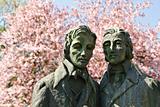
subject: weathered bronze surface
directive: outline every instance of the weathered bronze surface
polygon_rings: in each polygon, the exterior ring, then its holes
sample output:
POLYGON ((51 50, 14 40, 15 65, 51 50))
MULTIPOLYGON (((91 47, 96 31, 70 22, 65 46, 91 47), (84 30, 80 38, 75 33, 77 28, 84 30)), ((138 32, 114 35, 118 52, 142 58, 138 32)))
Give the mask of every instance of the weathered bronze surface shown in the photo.
POLYGON ((79 27, 72 30, 67 34, 66 35, 65 41, 64 58, 63 62, 62 62, 56 70, 56 71, 48 75, 37 82, 34 88, 32 99, 32 107, 99 107, 98 102, 98 98, 97 94, 98 90, 98 84, 92 79, 88 73, 86 66, 92 56, 93 50, 95 46, 96 36, 87 26, 79 26, 79 27))
POLYGON ((129 33, 125 31, 122 29, 116 28, 112 28, 114 29, 109 29, 105 32, 104 36, 103 47, 104 52, 106 61, 109 62, 108 68, 104 75, 102 80, 100 84, 100 101, 101 107, 160 107, 160 100, 159 102, 160 96, 160 85, 159 81, 155 80, 152 78, 141 72, 141 70, 135 65, 131 63, 131 59, 133 58, 132 49, 133 51, 132 44, 129 33))

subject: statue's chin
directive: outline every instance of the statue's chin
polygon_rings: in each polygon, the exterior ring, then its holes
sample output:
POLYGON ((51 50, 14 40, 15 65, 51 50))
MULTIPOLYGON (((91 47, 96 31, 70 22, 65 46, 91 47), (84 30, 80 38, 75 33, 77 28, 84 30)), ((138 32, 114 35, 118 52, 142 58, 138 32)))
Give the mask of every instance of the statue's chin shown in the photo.
POLYGON ((118 62, 114 60, 110 60, 109 63, 112 64, 118 64, 118 62))
POLYGON ((87 63, 82 63, 80 62, 77 64, 74 65, 77 66, 78 68, 82 68, 81 69, 86 67, 87 63))
POLYGON ((110 61, 108 62, 112 65, 116 65, 121 64, 126 60, 121 61, 117 61, 113 60, 115 61, 110 61))
POLYGON ((108 62, 111 63, 109 64, 116 65, 122 63, 114 60, 112 60, 108 62))

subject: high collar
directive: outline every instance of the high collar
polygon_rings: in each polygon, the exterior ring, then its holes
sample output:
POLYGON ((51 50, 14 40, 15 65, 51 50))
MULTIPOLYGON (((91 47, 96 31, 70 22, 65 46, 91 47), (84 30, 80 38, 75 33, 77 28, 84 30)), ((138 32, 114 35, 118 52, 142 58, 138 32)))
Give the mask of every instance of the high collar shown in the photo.
MULTIPOLYGON (((88 71, 86 67, 82 69, 80 69, 74 66, 71 62, 66 59, 63 61, 63 67, 65 67, 64 73, 65 71, 66 73, 65 75, 67 75, 67 72, 68 71, 68 75, 71 76, 69 75, 74 75, 73 72, 77 70, 81 70, 82 72, 82 77, 83 75, 82 79, 83 77, 87 83, 91 83, 92 89, 93 87, 94 92, 96 92, 96 89, 95 84, 92 79, 89 75, 88 71), (66 69, 67 69, 67 70, 66 70, 66 69)), ((63 75, 63 77, 64 77, 64 76, 63 75)))
POLYGON ((73 74, 72 73, 75 69, 74 65, 66 59, 63 61, 63 63, 67 69, 69 75, 73 74))
MULTIPOLYGON (((139 72, 138 74, 139 71, 135 65, 134 67, 134 63, 133 65, 130 60, 126 60, 120 65, 123 67, 124 71, 126 74, 126 79, 130 80, 134 83, 137 83, 138 82, 139 72)), ((110 73, 113 66, 110 64, 108 66, 108 73, 107 73, 109 77, 109 73, 110 73)))
POLYGON ((80 69, 76 68, 73 64, 66 59, 64 59, 64 60, 56 70, 55 72, 55 76, 54 87, 56 87, 60 81, 68 75, 68 76, 73 75, 74 76, 75 75, 74 71, 79 70, 80 70, 84 73, 81 75, 83 75, 85 80, 87 80, 87 79, 89 75, 86 68, 84 69, 80 69))
POLYGON ((88 75, 87 68, 85 68, 81 69, 76 67, 70 62, 66 59, 63 61, 63 63, 66 67, 68 72, 69 77, 70 75, 74 76, 76 74, 75 71, 79 71, 83 73, 80 74, 84 75, 88 75))
MULTIPOLYGON (((128 73, 126 72, 130 69, 131 65, 131 61, 129 60, 125 60, 124 62, 119 65, 123 67, 121 68, 123 68, 125 73, 128 73)), ((108 66, 108 71, 111 72, 111 71, 114 66, 110 64, 108 66)))
MULTIPOLYGON (((126 73, 125 79, 124 82, 123 82, 121 87, 127 87, 125 86, 129 87, 134 84, 137 84, 139 82, 140 76, 139 72, 140 72, 138 68, 137 69, 137 65, 136 67, 135 65, 130 62, 132 61, 126 61, 122 64, 126 73)), ((108 85, 109 82, 110 84, 109 77, 110 79, 109 75, 109 71, 107 71, 106 72, 103 77, 102 82, 101 80, 100 90, 103 90, 103 88, 108 87, 110 87, 106 85, 108 85)), ((121 89, 127 89, 125 88, 118 88, 121 89)), ((110 67, 111 67, 111 65, 107 66, 110 67)), ((125 90, 121 90, 121 92, 123 91, 125 90)), ((109 68, 107 69, 109 70, 109 68)))

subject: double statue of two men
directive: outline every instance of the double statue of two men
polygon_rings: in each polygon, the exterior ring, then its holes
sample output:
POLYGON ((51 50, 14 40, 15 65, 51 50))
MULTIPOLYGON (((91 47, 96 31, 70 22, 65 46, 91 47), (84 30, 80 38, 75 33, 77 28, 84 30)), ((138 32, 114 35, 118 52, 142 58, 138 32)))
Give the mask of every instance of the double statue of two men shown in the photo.
POLYGON ((34 107, 160 107, 160 85, 159 81, 153 79, 140 71, 137 66, 136 66, 130 62, 133 57, 132 51, 133 49, 132 44, 129 33, 123 30, 118 28, 107 29, 104 35, 103 43, 102 43, 106 61, 109 62, 108 68, 103 77, 99 85, 96 81, 94 81, 88 73, 86 66, 89 62, 89 61, 92 56, 96 41, 96 34, 91 31, 89 27, 82 25, 84 26, 79 26, 66 34, 65 43, 64 54, 64 58, 62 62, 56 70, 56 71, 48 75, 37 82, 35 86, 33 91, 32 102, 31 106, 34 107))

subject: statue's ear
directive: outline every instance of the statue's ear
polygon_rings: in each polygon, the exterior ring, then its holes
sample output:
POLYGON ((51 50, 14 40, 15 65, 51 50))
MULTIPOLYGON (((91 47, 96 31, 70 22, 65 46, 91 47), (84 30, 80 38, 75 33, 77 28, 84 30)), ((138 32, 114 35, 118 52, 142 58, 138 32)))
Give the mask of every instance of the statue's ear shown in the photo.
POLYGON ((108 60, 105 55, 105 61, 108 62, 108 60))
POLYGON ((133 58, 132 49, 128 46, 127 45, 126 52, 126 58, 130 60, 133 58))
POLYGON ((71 39, 71 34, 70 36, 71 32, 70 32, 66 34, 64 46, 64 54, 65 58, 67 58, 69 54, 69 50, 71 39))
MULTIPOLYGON (((105 56, 105 61, 108 62, 108 59, 107 59, 107 53, 104 51, 103 52, 105 56)), ((103 49, 104 50, 104 49, 103 49)))

